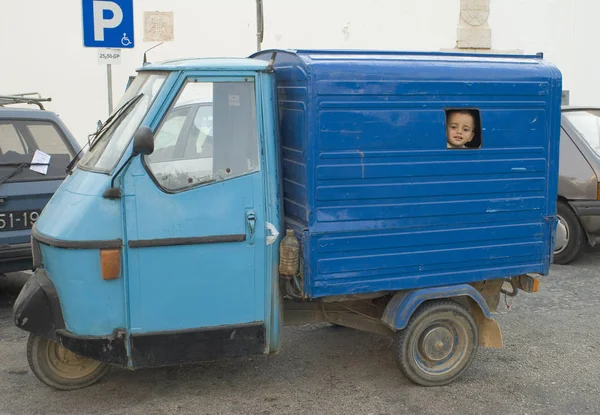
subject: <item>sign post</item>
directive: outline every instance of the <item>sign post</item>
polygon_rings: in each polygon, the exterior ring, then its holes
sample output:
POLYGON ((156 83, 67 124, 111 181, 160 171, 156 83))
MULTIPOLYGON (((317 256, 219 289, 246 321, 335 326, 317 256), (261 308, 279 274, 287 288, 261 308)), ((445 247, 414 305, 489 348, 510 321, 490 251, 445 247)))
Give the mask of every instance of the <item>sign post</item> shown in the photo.
POLYGON ((107 82, 109 115, 113 110, 112 81, 112 64, 121 64, 121 48, 130 49, 134 47, 134 29, 133 0, 82 0, 83 36, 84 47, 98 48, 98 63, 107 65, 107 82))
POLYGON ((109 114, 111 114, 113 110, 112 82, 112 65, 121 63, 121 49, 116 49, 98 48, 98 62, 100 65, 105 64, 107 67, 107 71, 108 97, 109 114))

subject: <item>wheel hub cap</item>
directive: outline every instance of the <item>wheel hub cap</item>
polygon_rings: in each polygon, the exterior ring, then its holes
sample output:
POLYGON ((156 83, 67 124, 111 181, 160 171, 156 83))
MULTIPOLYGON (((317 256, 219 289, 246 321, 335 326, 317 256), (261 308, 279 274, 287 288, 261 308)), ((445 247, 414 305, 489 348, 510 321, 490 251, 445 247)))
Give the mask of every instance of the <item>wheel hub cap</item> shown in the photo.
POLYGON ((424 333, 422 338, 420 350, 424 357, 432 361, 440 361, 448 357, 452 353, 454 344, 454 337, 452 331, 445 327, 439 326, 431 328, 424 333))
POLYGON ((64 348, 55 342, 50 342, 47 351, 50 362, 53 370, 62 377, 69 379, 77 379, 86 376, 100 366, 101 362, 79 356, 76 354, 64 348))
POLYGON ((555 254, 562 252, 566 247, 569 241, 569 231, 568 226, 565 220, 560 216, 558 216, 558 221, 556 230, 555 247, 555 254))

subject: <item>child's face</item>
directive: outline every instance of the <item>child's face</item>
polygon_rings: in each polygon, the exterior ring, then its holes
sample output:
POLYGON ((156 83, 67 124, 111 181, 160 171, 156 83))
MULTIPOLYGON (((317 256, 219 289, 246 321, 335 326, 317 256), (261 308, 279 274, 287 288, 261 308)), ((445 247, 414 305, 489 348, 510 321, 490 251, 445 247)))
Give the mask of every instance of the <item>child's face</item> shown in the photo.
POLYGON ((474 135, 474 121, 472 116, 468 114, 458 113, 452 113, 447 120, 447 140, 451 147, 462 147, 473 139, 474 135))

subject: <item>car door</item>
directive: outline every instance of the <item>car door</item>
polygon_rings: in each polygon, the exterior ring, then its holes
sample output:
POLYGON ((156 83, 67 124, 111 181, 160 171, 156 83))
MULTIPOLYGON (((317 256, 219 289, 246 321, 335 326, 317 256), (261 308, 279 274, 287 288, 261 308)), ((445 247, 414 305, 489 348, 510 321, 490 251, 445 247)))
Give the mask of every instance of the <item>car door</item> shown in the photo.
POLYGON ((252 77, 210 79, 191 76, 183 81, 155 132, 156 152, 142 160, 136 158, 128 171, 126 179, 126 215, 128 250, 128 274, 131 342, 134 365, 156 364, 156 359, 169 362, 202 360, 216 356, 261 353, 265 350, 265 188, 259 153, 259 141, 255 84, 252 77), (158 356, 152 346, 163 340, 175 348, 184 347, 158 356), (211 107, 212 114, 207 115, 207 106, 211 107), (194 342, 187 348, 183 345, 194 342))

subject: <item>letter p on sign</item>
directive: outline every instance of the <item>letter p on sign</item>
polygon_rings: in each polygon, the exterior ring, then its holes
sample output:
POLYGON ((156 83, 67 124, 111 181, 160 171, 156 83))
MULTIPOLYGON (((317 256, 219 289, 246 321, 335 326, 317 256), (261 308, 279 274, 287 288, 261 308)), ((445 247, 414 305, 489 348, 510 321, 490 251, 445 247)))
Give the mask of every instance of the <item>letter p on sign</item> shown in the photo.
POLYGON ((119 5, 111 1, 101 1, 95 0, 93 3, 94 35, 94 41, 105 41, 104 33, 105 29, 113 29, 119 26, 123 20, 123 13, 119 5), (106 19, 104 11, 108 11, 112 12, 112 17, 106 19))
POLYGON ((84 47, 109 48, 134 48, 134 29, 133 0, 82 0, 83 33, 84 47))

